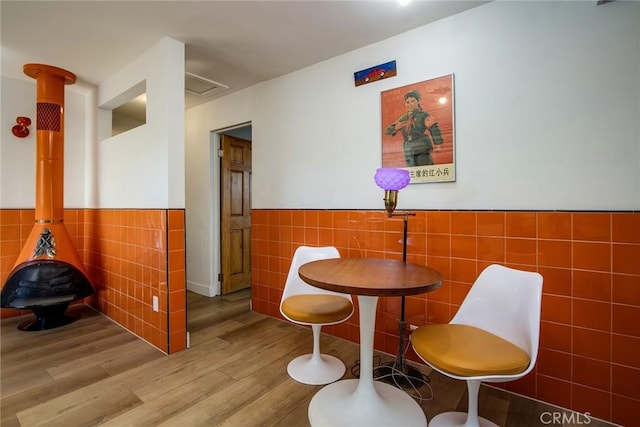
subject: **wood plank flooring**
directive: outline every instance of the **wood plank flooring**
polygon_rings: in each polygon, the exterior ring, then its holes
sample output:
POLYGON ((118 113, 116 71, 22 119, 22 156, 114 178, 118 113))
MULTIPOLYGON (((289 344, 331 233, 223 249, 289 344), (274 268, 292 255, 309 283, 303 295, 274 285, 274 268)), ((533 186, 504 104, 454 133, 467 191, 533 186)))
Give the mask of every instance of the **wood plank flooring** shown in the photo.
MULTIPOLYGON (((2 427, 25 426, 176 426, 180 427, 211 426, 249 427, 254 426, 308 427, 307 409, 310 399, 321 387, 300 384, 289 378, 286 372, 286 364, 294 357, 312 351, 312 334, 308 329, 249 311, 249 292, 241 291, 227 296, 208 298, 192 293, 188 297, 188 329, 190 333, 191 349, 167 356, 85 305, 71 309, 82 317, 76 322, 61 328, 37 332, 21 332, 15 327, 24 320, 25 316, 2 320, 0 335, 0 423, 2 427)), ((539 416, 544 412, 558 412, 558 408, 483 386, 480 395, 480 414, 503 426, 543 426, 539 416)), ((425 366, 415 366, 430 377, 433 394, 424 386, 419 391, 424 399, 421 405, 428 419, 443 411, 466 408, 466 385, 429 371, 425 366)), ((354 377, 350 370, 358 358, 358 345, 323 334, 321 341, 323 352, 339 357, 348 366, 346 378, 354 377)), ((592 419, 590 426, 603 427, 609 424, 592 419)), ((387 355, 379 355, 384 362, 392 358, 387 355)))

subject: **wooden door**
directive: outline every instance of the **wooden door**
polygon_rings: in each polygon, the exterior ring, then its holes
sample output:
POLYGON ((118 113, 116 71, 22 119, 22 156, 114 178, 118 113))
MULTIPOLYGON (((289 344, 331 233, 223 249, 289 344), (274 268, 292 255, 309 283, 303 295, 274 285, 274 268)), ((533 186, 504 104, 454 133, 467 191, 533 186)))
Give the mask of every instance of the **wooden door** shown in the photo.
POLYGON ((251 202, 250 198, 251 184, 251 142, 241 139, 226 135, 222 135, 221 176, 221 286, 222 294, 226 294, 249 287, 251 283, 251 253, 250 249, 251 237, 251 202))

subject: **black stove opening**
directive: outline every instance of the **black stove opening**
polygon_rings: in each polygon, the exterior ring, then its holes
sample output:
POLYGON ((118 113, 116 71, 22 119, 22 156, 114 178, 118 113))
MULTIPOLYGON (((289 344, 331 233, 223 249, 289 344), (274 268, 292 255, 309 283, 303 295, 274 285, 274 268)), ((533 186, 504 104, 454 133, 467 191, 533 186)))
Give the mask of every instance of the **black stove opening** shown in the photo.
POLYGON ((93 294, 94 290, 86 276, 77 268, 73 265, 65 262, 53 260, 39 260, 22 263, 12 271, 0 293, 0 308, 31 309, 37 318, 19 324, 18 329, 25 331, 35 331, 49 329, 66 325, 76 320, 76 318, 65 314, 69 304, 82 299, 93 294))

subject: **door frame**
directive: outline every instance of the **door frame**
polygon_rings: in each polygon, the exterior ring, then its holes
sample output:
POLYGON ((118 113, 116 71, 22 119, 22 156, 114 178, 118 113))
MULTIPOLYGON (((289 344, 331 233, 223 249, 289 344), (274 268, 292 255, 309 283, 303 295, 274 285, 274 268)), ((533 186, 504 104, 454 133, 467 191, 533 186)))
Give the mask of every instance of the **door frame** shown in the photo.
POLYGON ((252 126, 251 120, 231 126, 211 131, 210 144, 210 168, 211 172, 210 203, 210 211, 211 213, 210 226, 211 233, 210 238, 210 248, 211 259, 210 280, 211 286, 209 296, 214 296, 221 295, 221 283, 218 279, 218 274, 222 272, 221 257, 221 234, 220 230, 221 226, 221 194, 220 190, 221 180, 221 171, 219 153, 221 146, 221 135, 238 129, 252 126))

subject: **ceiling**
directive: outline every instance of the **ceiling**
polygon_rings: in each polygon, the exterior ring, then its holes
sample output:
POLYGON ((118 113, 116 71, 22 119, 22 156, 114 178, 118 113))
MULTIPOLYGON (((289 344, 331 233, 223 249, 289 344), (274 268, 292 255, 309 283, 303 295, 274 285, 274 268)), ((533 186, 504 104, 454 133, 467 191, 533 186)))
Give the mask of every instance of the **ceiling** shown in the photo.
MULTIPOLYGON (((22 71, 23 64, 32 62, 48 64, 66 69, 76 74, 79 82, 97 85, 136 58, 164 37, 170 37, 185 43, 185 71, 221 84, 218 88, 202 95, 186 92, 185 104, 188 108, 258 83, 274 78, 480 5, 487 1, 438 0, 415 0, 405 7, 393 0, 319 1, 296 0, 282 1, 34 1, 27 0, 13 1, 1 0, 0 5, 2 60, 2 76, 27 80, 22 71)), ((390 51, 385 61, 396 59, 390 51)), ((364 69, 378 64, 363 64, 364 69)))

